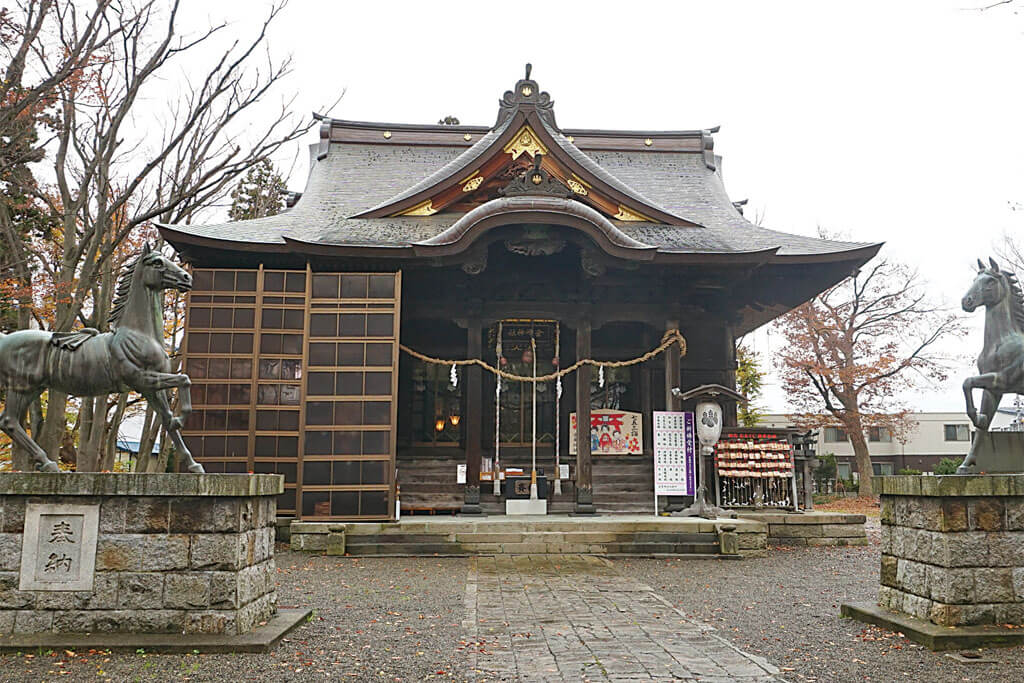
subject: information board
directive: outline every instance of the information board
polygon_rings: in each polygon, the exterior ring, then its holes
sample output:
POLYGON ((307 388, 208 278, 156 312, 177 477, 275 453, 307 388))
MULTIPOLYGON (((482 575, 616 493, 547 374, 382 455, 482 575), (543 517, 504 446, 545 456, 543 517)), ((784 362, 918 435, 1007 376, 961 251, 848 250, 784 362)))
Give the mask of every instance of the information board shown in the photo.
POLYGON ((691 496, 696 494, 695 466, 697 453, 694 414, 690 412, 679 412, 655 411, 653 415, 654 435, 654 465, 655 495, 680 495, 691 496))

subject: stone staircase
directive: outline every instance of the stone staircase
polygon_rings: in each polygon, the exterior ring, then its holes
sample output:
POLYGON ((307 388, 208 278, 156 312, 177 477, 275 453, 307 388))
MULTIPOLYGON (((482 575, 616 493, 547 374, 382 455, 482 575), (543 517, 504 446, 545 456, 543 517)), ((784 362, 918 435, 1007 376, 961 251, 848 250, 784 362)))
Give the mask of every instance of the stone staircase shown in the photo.
POLYGON ((345 532, 345 554, 353 556, 449 556, 515 554, 580 554, 640 556, 683 556, 695 558, 734 557, 763 554, 767 546, 765 524, 748 520, 708 520, 644 517, 637 515, 637 520, 618 517, 569 518, 532 517, 512 518, 433 518, 426 522, 416 518, 395 524, 355 523, 344 524, 293 522, 291 529, 292 549, 316 552, 326 552, 329 533, 345 532))
POLYGON ((652 513, 654 504, 653 496, 654 486, 653 459, 645 456, 594 456, 592 462, 593 500, 598 513, 652 513))

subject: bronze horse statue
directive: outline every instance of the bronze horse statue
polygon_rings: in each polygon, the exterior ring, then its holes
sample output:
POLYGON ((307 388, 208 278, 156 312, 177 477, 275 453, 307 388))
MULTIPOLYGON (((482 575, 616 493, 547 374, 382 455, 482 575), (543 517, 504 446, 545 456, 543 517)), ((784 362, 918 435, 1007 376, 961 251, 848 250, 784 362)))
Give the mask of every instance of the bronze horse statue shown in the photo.
POLYGON ((136 258, 126 266, 118 285, 109 320, 112 332, 104 333, 88 328, 66 333, 55 333, 39 330, 24 330, 0 336, 0 385, 7 388, 6 405, 0 417, 0 429, 34 457, 38 471, 57 472, 58 467, 24 430, 22 423, 29 405, 48 387, 77 396, 96 396, 131 391, 140 393, 156 411, 177 452, 184 456, 189 472, 202 473, 205 469, 193 459, 179 432, 191 410, 190 381, 187 375, 170 373, 170 360, 164 348, 163 310, 163 290, 170 288, 187 292, 192 286, 192 276, 147 244, 136 258), (167 389, 179 388, 180 417, 173 415, 167 389))
POLYGON ((973 441, 969 452, 957 472, 965 475, 975 463, 977 449, 983 433, 987 432, 1002 397, 1006 393, 1024 394, 1024 295, 1014 274, 1000 269, 991 257, 988 266, 978 259, 979 270, 974 282, 962 300, 962 309, 972 313, 979 306, 986 306, 983 350, 977 360, 979 375, 967 378, 963 384, 967 415, 980 432, 973 441), (983 389, 980 410, 975 407, 972 393, 975 388, 983 389))

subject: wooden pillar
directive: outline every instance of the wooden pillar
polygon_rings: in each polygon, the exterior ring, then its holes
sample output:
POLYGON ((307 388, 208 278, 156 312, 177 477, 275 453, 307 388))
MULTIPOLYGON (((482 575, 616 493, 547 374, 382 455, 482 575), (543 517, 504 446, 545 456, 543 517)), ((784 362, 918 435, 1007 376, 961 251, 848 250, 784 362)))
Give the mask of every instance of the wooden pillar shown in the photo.
MULTIPOLYGON (((667 411, 678 410, 677 401, 672 394, 672 389, 680 387, 680 351, 678 343, 674 343, 665 351, 665 406, 667 411)), ((667 320, 665 326, 666 331, 678 328, 678 320, 667 320)))
POLYGON ((640 378, 641 406, 643 431, 643 440, 642 449, 644 456, 651 457, 653 448, 653 405, 651 369, 647 363, 642 363, 639 370, 640 378))
MULTIPOLYGON (((680 387, 681 383, 680 372, 680 351, 678 343, 673 343, 665 352, 664 379, 665 411, 680 411, 680 402, 672 394, 672 389, 680 387)), ((680 511, 685 507, 688 496, 666 496, 665 511, 680 511)), ((665 320, 665 330, 677 329, 679 325, 678 320, 665 320)))
MULTIPOLYGON (((480 468, 482 448, 482 422, 483 416, 482 403, 482 369, 476 364, 467 366, 464 373, 466 408, 464 413, 465 427, 466 479, 464 502, 461 512, 465 514, 481 514, 480 497, 480 468)), ((467 326, 467 358, 482 358, 482 335, 481 322, 477 320, 470 320, 467 326)))
MULTIPOLYGON (((583 365, 576 373, 576 387, 577 445, 575 490, 576 494, 575 507, 575 514, 594 514, 596 510, 593 503, 590 419, 590 390, 592 369, 590 365, 583 365)), ((589 358, 591 353, 591 322, 587 320, 578 323, 576 333, 576 360, 589 358)))

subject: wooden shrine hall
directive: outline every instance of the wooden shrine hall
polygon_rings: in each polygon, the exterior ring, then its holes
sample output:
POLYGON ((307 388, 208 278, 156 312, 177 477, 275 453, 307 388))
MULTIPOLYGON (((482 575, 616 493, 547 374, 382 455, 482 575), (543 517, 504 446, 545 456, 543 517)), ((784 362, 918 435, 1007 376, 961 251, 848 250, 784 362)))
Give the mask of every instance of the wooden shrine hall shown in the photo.
MULTIPOLYGON (((194 409, 185 426, 185 441, 209 472, 278 472, 286 479, 278 511, 307 520, 387 520, 412 511, 500 512, 511 488, 499 490, 493 479, 529 473, 534 457, 550 512, 626 512, 652 510, 652 412, 677 409, 670 390, 712 383, 735 386, 735 340, 841 280, 876 254, 879 245, 828 241, 765 229, 748 222, 726 193, 711 129, 664 131, 563 128, 557 123, 552 99, 532 78, 527 74, 501 97, 491 126, 394 124, 322 119, 305 190, 293 205, 274 217, 210 225, 161 225, 161 232, 192 268, 195 284, 188 301, 183 370, 191 376, 194 409), (533 382, 503 379, 479 364, 452 366, 452 360, 478 359, 517 378, 551 375, 583 358, 598 361, 557 379, 533 382), (643 357, 661 344, 663 350, 641 363, 615 364, 643 357)), ((735 406, 726 406, 726 424, 735 419, 735 406)))

